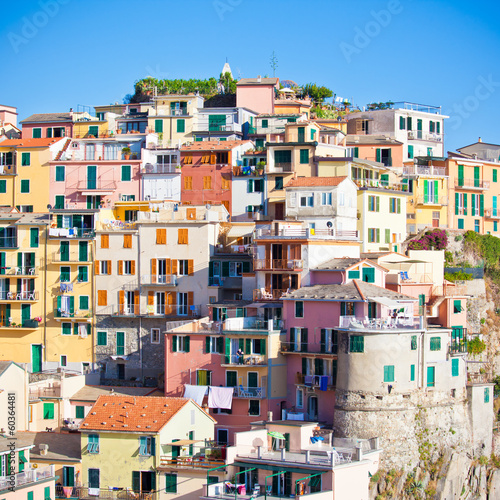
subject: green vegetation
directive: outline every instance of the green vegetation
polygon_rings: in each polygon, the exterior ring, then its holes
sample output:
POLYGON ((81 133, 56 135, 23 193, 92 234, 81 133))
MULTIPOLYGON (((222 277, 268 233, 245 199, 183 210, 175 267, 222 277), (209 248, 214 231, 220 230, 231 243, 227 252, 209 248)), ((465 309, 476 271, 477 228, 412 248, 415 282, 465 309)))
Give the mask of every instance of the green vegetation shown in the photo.
POLYGON ((500 239, 490 235, 482 235, 473 231, 469 231, 465 233, 464 242, 464 250, 473 252, 481 258, 482 258, 484 262, 485 272, 491 272, 500 271, 500 239))
POLYGON ((368 110, 381 110, 388 109, 395 103, 391 101, 387 101, 389 102, 370 103, 367 107, 368 110))
POLYGON ((486 348, 486 346, 485 342, 480 339, 479 337, 475 337, 474 339, 468 342, 467 347, 468 353, 474 355, 478 355, 482 353, 486 348))
POLYGON ((302 96, 309 95, 315 103, 322 103, 325 99, 333 96, 333 91, 323 86, 319 86, 315 83, 310 83, 302 86, 302 96))
POLYGON ((473 279, 472 275, 466 272, 462 271, 458 271, 453 273, 445 272, 444 274, 444 278, 449 281, 453 282, 458 281, 466 281, 473 280, 473 279))

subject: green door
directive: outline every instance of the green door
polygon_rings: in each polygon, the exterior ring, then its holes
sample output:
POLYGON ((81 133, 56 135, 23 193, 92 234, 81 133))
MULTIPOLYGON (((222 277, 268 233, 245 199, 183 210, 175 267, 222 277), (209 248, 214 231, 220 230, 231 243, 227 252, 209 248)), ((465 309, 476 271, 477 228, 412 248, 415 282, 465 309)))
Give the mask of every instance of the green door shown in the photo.
POLYGON ((305 142, 305 128, 303 127, 299 127, 298 130, 298 142, 305 142))
POLYGON ((87 166, 87 189, 96 189, 97 167, 95 166, 87 166))
POLYGON ((36 345, 32 345, 32 372, 34 373, 41 372, 42 370, 42 346, 38 344, 36 345))
POLYGON ((22 304, 21 309, 21 313, 22 325, 24 326, 27 321, 31 320, 31 305, 29 304, 22 304))
POLYGON ((375 269, 373 268, 363 268, 362 271, 362 281, 369 283, 374 283, 375 281, 375 269))
POLYGON ((73 487, 74 485, 75 474, 74 473, 74 467, 70 466, 64 466, 63 469, 63 486, 69 487, 73 487))
MULTIPOLYGON (((190 444, 189 447, 189 455, 192 456, 194 455, 194 444, 190 444)), ((188 437, 190 441, 194 440, 194 431, 190 431, 188 437)))
POLYGON ((79 260, 80 262, 84 262, 88 260, 88 242, 84 241, 80 241, 79 244, 79 260))
POLYGON ((61 241, 60 244, 60 257, 61 261, 66 262, 70 261, 69 260, 69 241, 61 241))
POLYGON ((427 387, 434 387, 435 385, 435 367, 433 366, 428 366, 427 369, 427 387))
POLYGON ((89 128, 88 135, 97 138, 99 134, 98 135, 99 127, 97 126, 89 126, 89 128))
MULTIPOLYGON (((177 458, 180 454, 180 447, 176 446, 172 446, 172 459, 174 460, 178 459, 177 458)), ((172 439, 172 442, 174 442, 178 441, 178 439, 172 439)))
POLYGON ((423 120, 419 119, 417 121, 417 136, 420 140, 421 139, 423 135, 422 134, 423 127, 422 126, 422 121, 423 120))

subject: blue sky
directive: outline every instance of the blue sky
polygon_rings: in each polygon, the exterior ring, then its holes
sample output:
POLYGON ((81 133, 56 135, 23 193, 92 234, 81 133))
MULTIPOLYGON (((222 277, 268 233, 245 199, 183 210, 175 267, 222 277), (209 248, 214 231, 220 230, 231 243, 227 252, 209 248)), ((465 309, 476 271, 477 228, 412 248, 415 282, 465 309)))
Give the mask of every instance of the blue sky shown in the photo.
POLYGON ((500 143, 497 112, 500 102, 500 70, 497 62, 500 51, 499 4, 493 1, 472 3, 459 0, 352 0, 344 3, 335 0, 285 1, 255 0, 144 0, 140 2, 127 0, 28 0, 5 3, 0 24, 3 67, 0 83, 0 103, 18 107, 20 120, 35 112, 67 111, 71 107, 121 102, 125 94, 132 93, 135 80, 150 75, 160 78, 200 78, 218 76, 227 56, 236 78, 272 74, 270 59, 273 49, 278 59, 276 76, 299 83, 316 82, 361 106, 374 101, 407 101, 440 106, 452 118, 445 123, 445 149, 450 150, 476 141, 480 135, 485 142, 500 143))

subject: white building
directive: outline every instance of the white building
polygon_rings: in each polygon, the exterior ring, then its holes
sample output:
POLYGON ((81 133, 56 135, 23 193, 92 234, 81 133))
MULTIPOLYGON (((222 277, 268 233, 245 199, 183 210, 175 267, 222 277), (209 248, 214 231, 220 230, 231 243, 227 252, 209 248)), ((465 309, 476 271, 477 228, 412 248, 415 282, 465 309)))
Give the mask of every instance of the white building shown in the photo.
POLYGON ((199 108, 195 123, 193 125, 193 134, 197 140, 238 140, 245 139, 249 132, 250 124, 257 115, 257 113, 249 109, 241 107, 216 107, 212 108, 199 108))
POLYGON ((142 150, 141 181, 141 200, 164 200, 181 201, 181 184, 180 151, 177 149, 158 149, 155 147, 142 150))

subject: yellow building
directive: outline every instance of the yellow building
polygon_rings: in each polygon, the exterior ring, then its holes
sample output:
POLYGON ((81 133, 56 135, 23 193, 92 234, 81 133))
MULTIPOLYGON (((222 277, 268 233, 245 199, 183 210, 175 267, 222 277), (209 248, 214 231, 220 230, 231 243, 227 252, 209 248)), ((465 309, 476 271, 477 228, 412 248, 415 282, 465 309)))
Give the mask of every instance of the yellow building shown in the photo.
POLYGON ((409 234, 415 234, 428 227, 448 227, 448 210, 451 199, 448 192, 449 186, 448 170, 445 164, 445 159, 436 157, 417 157, 410 163, 405 163, 402 172, 402 183, 408 187, 409 197, 407 207, 407 229, 409 234))
MULTIPOLYGON (((82 435, 82 483, 95 495, 114 487, 131 490, 141 498, 155 500, 165 499, 180 495, 186 499, 197 499, 201 496, 209 468, 224 465, 223 461, 213 462, 208 458, 209 450, 205 448, 205 440, 213 440, 215 420, 191 399, 157 397, 109 395, 100 396, 80 427, 82 435)), ((209 475, 216 477, 222 477, 215 471, 209 475)))
POLYGON ((64 138, 40 138, 36 139, 26 139, 6 140, 0 143, 0 205, 17 207, 20 212, 46 212, 50 199, 49 193, 50 187, 50 169, 49 162, 56 157, 61 150, 65 147, 69 140, 64 138))

